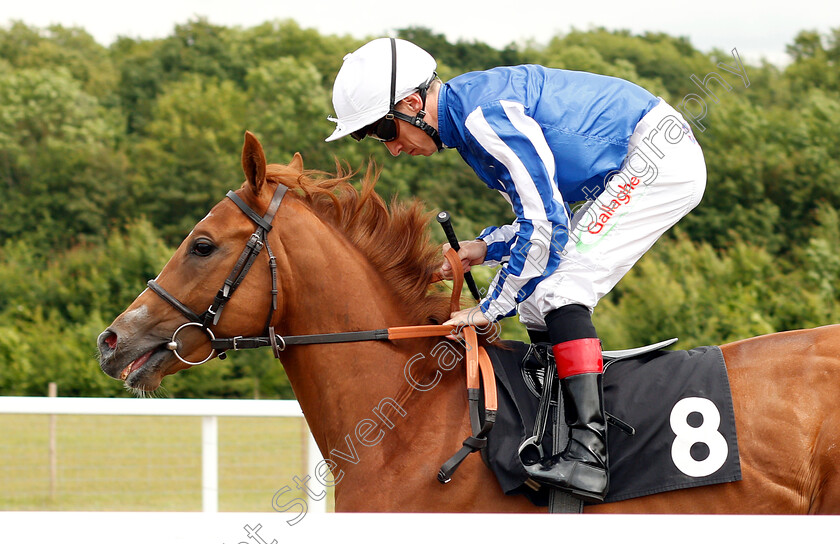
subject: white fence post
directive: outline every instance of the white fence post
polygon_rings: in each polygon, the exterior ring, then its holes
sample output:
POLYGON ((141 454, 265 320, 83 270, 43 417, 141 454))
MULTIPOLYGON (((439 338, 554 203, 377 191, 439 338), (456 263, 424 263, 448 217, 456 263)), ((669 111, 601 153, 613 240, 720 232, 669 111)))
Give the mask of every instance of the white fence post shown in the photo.
POLYGON ((205 512, 214 513, 218 512, 218 423, 217 416, 202 416, 202 510, 205 512))

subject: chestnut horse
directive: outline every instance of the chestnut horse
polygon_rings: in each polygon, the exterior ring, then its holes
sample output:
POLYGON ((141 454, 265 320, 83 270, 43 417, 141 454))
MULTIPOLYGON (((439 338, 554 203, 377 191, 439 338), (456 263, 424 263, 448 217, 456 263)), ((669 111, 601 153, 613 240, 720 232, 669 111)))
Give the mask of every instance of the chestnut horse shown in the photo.
MULTIPOLYGON (((247 132, 242 157, 246 180, 236 195, 262 216, 280 184, 289 188, 264 239, 276 255, 277 310, 271 307, 272 276, 265 250, 259 255, 212 330, 216 337, 257 336, 263 334, 267 316, 279 335, 300 335, 443 323, 449 316, 448 295, 428 286, 441 261, 439 248, 430 243, 426 229, 428 217, 419 203, 385 205, 372 188, 374 175, 370 170, 359 192, 340 171, 336 179, 304 170, 299 154, 287 165, 267 165, 260 143, 247 132)), ((442 338, 287 346, 281 357, 284 368, 322 454, 331 460, 335 483, 335 504, 338 511, 466 512, 543 512, 522 496, 505 496, 478 454, 469 456, 447 486, 435 480, 439 468, 471 433, 463 364, 444 368, 429 354, 442 338), (409 373, 412 381, 435 385, 418 389, 407 382, 409 373)), ((614 503, 586 506, 586 512, 633 513, 840 513, 840 326, 830 326, 749 339, 722 346, 729 373, 738 435, 743 479, 737 482, 668 492, 614 503)), ((185 323, 184 310, 208 308, 254 230, 254 222, 228 197, 195 226, 156 279, 156 286, 185 306, 180 311, 156 291, 147 288, 99 337, 101 370, 138 390, 156 390, 163 377, 191 366, 176 357, 198 362, 211 355, 207 333, 199 326, 187 327, 173 339, 173 332, 185 323)))

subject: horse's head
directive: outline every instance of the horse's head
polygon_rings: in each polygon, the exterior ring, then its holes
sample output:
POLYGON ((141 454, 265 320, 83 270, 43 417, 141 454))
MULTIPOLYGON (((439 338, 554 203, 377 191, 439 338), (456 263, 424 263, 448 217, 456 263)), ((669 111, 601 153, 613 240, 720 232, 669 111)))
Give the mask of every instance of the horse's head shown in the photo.
MULTIPOLYGON (((241 162, 247 180, 232 198, 227 198, 215 206, 184 240, 156 279, 98 338, 101 369, 110 376, 122 380, 134 390, 153 391, 159 386, 162 378, 215 355, 209 342, 211 332, 217 336, 255 335, 264 332, 260 327, 273 313, 272 300, 282 308, 282 293, 271 296, 272 277, 268 260, 269 248, 261 247, 267 238, 260 231, 259 220, 282 196, 285 186, 266 183, 266 160, 261 145, 252 134, 246 133, 241 162), (242 283, 232 287, 236 296, 222 306, 216 303, 217 295, 226 283, 234 284, 238 281, 242 283), (215 306, 216 316, 200 313, 215 306), (249 208, 260 217, 251 218, 244 208, 249 208), (255 320, 254 315, 267 317, 255 320)), ((293 180, 301 175, 303 167, 300 155, 296 156, 287 167, 289 178, 293 180)))

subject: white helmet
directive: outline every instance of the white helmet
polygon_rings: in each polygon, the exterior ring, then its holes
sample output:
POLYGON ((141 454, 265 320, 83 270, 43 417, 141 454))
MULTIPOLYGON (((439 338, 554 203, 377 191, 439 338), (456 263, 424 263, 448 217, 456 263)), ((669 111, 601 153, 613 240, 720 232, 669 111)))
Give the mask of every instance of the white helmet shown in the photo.
POLYGON ((325 141, 333 141, 365 127, 384 117, 391 109, 393 105, 428 83, 435 77, 436 61, 429 53, 412 43, 401 39, 381 38, 370 42, 344 57, 342 66, 335 80, 333 91, 333 103, 337 118, 327 117, 338 125, 335 130, 325 141), (396 60, 392 52, 392 40, 395 44, 396 60))

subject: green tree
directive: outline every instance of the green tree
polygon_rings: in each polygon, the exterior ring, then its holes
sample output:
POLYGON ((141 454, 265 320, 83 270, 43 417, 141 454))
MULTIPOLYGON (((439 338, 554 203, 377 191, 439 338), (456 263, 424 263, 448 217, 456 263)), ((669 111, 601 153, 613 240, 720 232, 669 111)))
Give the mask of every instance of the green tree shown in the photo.
POLYGON ((313 64, 290 57, 282 57, 263 63, 249 70, 246 80, 248 98, 245 118, 247 127, 257 134, 265 148, 272 151, 270 161, 275 162, 289 162, 294 152, 302 152, 307 168, 332 169, 333 163, 332 154, 323 141, 330 127, 325 118, 325 112, 330 110, 329 94, 321 84, 322 77, 313 64), (312 129, 321 126, 322 131, 312 129))
POLYGON ((423 27, 408 27, 397 30, 397 37, 413 42, 431 54, 440 63, 454 70, 457 74, 472 71, 489 69, 494 67, 521 64, 524 60, 515 46, 509 45, 500 51, 482 42, 460 40, 454 44, 449 42, 443 34, 435 33, 431 29, 423 27))
POLYGON ((172 35, 163 40, 156 52, 162 69, 169 79, 178 79, 184 74, 196 74, 221 80, 230 80, 242 85, 247 68, 244 61, 239 55, 237 51, 228 46, 228 34, 238 31, 209 23, 205 18, 201 17, 176 26, 172 35))
POLYGON ((242 179, 240 155, 247 114, 247 96, 230 81, 220 81, 195 74, 191 74, 178 81, 165 85, 153 108, 153 118, 146 127, 146 136, 138 140, 131 146, 129 153, 135 169, 131 185, 132 196, 138 210, 155 223, 170 243, 178 242, 207 211, 232 187, 238 187, 242 179))
POLYGON ((84 92, 106 102, 115 91, 118 80, 107 49, 96 42, 91 35, 81 28, 52 25, 43 30, 28 26, 21 22, 12 22, 8 28, 0 28, 0 58, 4 59, 16 68, 41 69, 63 69, 70 73, 73 79, 80 83, 84 92))
POLYGON ((104 376, 94 359, 96 348, 95 339, 113 317, 120 313, 142 289, 147 279, 154 276, 162 265, 169 250, 163 246, 148 223, 139 223, 128 228, 125 234, 114 233, 105 245, 87 245, 52 253, 49 261, 32 251, 31 245, 23 240, 8 241, 0 250, 0 320, 5 340, 0 343, 0 394, 44 395, 49 381, 56 381, 62 395, 97 395, 112 396, 123 391, 119 383, 104 376))
POLYGON ((230 47, 238 52, 238 58, 246 59, 249 67, 254 67, 266 62, 288 57, 296 58, 298 62, 312 64, 321 76, 321 85, 326 89, 331 90, 334 79, 340 68, 345 55, 363 45, 368 40, 360 40, 347 36, 325 36, 313 29, 302 29, 294 20, 278 20, 264 23, 241 31, 228 34, 230 47))
MULTIPOLYGON (((119 383, 101 374, 93 360, 95 336, 141 291, 193 224, 242 179, 239 159, 244 129, 260 135, 270 162, 287 162, 295 151, 302 151, 307 167, 333 171, 337 160, 347 169, 364 169, 372 158, 381 170, 379 190, 385 197, 420 198, 430 211, 449 209, 460 237, 472 237, 489 224, 505 224, 513 218, 509 205, 486 187, 452 150, 427 159, 393 158, 377 141, 323 143, 332 129, 330 92, 344 55, 368 40, 327 35, 285 19, 246 28, 219 26, 198 17, 174 27, 169 36, 153 40, 121 38, 106 49, 81 28, 56 26, 37 28, 14 22, 0 29, 0 391, 10 394, 43 394, 47 381, 59 381, 61 394, 125 395, 119 383)), ((747 65, 750 87, 739 86, 717 63, 733 63, 731 50, 698 51, 687 39, 662 33, 633 34, 627 31, 571 30, 545 44, 496 48, 477 41, 450 41, 430 28, 408 27, 398 33, 433 53, 444 81, 465 71, 530 62, 621 77, 637 83, 677 105, 686 94, 700 92, 692 79, 716 71, 734 84, 732 92, 720 91, 718 103, 709 102, 704 131, 695 131, 707 159, 708 183, 703 202, 649 253, 599 306, 594 316, 607 346, 618 348, 679 335, 686 347, 779 330, 834 322, 840 319, 837 260, 840 158, 839 27, 825 34, 803 29, 789 45, 790 65, 747 65)), ((268 352, 239 353, 166 380, 168 394, 183 396, 290 396, 287 379, 268 352)), ((525 338, 515 319, 504 324, 508 336, 525 338)), ((442 243, 442 232, 433 223, 432 237, 442 243)), ((486 284, 493 270, 475 272, 486 284)))
POLYGON ((831 35, 824 36, 813 30, 800 32, 795 38, 793 43, 787 47, 787 53, 793 58, 793 62, 785 69, 785 75, 796 92, 805 93, 814 88, 837 92, 840 88, 840 75, 838 75, 838 60, 840 60, 840 28, 832 31, 831 35))
POLYGON ((0 162, 0 240, 23 237, 41 248, 59 247, 76 240, 100 236, 106 231, 111 220, 122 215, 126 164, 123 155, 114 149, 119 124, 119 114, 101 106, 96 98, 86 93, 68 71, 62 68, 48 69, 20 69, 0 72, 0 162))

